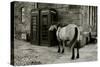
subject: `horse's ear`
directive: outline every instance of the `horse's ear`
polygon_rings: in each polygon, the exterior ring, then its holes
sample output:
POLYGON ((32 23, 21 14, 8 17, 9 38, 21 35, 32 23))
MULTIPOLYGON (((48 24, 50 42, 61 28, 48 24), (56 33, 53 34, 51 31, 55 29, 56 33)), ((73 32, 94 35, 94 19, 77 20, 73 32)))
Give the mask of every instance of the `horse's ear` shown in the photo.
POLYGON ((57 31, 57 25, 54 25, 54 27, 57 31))

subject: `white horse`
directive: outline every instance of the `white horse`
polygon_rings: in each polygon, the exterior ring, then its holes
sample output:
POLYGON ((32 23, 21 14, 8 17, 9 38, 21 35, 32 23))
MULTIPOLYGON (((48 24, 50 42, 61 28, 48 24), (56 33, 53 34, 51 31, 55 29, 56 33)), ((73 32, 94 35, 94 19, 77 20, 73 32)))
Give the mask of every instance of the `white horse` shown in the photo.
POLYGON ((80 35, 80 31, 77 25, 73 24, 69 24, 66 26, 62 27, 55 25, 51 25, 49 29, 49 31, 54 31, 52 30, 56 29, 56 33, 55 33, 57 37, 58 43, 59 41, 58 49, 58 53, 61 53, 59 52, 64 53, 65 44, 68 42, 70 42, 68 46, 72 49, 72 55, 71 59, 74 59, 75 57, 74 48, 77 48, 77 54, 76 58, 79 58, 79 50, 80 44, 79 39, 80 35), (61 50, 62 47, 62 52, 61 50))

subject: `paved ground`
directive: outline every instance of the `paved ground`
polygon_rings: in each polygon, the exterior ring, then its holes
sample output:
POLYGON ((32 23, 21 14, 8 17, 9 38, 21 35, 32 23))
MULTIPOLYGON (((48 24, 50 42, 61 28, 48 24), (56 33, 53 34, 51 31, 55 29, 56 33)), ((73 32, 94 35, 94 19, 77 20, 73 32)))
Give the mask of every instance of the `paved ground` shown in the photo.
POLYGON ((71 52, 68 47, 66 49, 65 47, 65 52, 66 53, 62 54, 57 53, 57 47, 53 47, 39 46, 33 45, 29 43, 23 41, 17 40, 15 40, 14 49, 15 47, 14 52, 14 56, 15 60, 14 58, 15 65, 19 65, 17 66, 21 65, 25 65, 38 64, 47 64, 62 63, 76 62, 91 61, 96 61, 97 59, 97 45, 95 44, 91 44, 87 45, 84 47, 80 49, 80 58, 78 59, 73 60, 69 59, 71 58, 71 52))

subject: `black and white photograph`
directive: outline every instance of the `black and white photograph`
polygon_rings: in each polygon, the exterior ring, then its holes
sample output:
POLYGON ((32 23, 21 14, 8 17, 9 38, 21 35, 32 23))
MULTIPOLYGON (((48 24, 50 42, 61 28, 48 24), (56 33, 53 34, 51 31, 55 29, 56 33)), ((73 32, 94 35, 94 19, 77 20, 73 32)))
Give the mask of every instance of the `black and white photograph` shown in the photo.
POLYGON ((16 66, 35 65, 53 64, 68 63, 88 62, 93 61, 97 61, 98 59, 97 57, 98 53, 97 48, 98 50, 98 20, 98 6, 88 5, 84 5, 66 4, 49 3, 33 2, 15 1, 14 1, 10 3, 11 13, 11 60, 10 58, 11 62, 10 64, 16 66))

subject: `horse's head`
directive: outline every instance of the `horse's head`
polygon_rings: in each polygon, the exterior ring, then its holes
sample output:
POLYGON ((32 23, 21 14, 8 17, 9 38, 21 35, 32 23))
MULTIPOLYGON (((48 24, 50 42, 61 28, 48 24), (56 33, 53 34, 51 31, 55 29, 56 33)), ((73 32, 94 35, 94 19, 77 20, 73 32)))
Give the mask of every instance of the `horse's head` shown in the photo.
POLYGON ((49 29, 49 31, 57 30, 57 26, 55 25, 51 25, 49 29))

